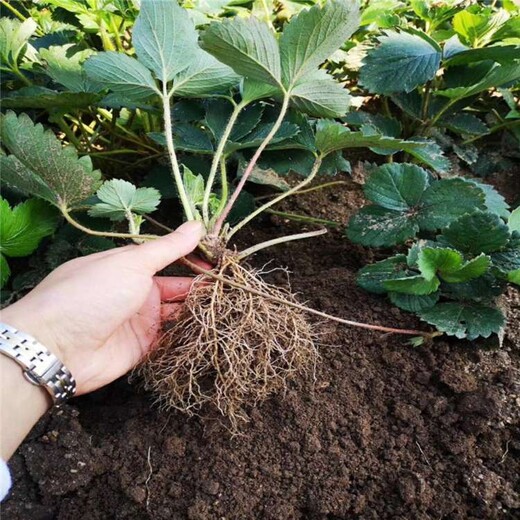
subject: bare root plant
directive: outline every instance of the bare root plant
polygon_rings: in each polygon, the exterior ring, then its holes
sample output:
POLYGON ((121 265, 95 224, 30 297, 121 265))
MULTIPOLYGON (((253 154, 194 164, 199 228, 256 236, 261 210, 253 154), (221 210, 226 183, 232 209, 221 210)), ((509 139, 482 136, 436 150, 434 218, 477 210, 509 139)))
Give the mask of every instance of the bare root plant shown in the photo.
POLYGON ((296 302, 295 296, 288 290, 267 283, 261 278, 262 272, 240 264, 236 255, 227 255, 220 265, 219 273, 229 277, 245 287, 251 288, 267 295, 261 296, 218 280, 210 283, 204 274, 197 278, 180 314, 165 323, 163 335, 139 370, 144 379, 146 388, 154 392, 162 406, 176 408, 193 414, 206 404, 214 404, 223 415, 228 417, 233 431, 237 430, 240 422, 247 420, 246 406, 252 405, 285 388, 288 380, 305 371, 313 371, 318 357, 315 341, 316 334, 302 310, 281 304, 278 299, 296 302))

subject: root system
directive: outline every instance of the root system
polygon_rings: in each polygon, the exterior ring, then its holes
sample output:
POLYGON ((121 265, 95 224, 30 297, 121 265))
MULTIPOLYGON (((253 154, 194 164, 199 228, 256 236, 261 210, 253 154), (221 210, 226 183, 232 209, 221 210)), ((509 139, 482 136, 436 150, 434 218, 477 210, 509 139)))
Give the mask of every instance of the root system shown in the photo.
POLYGON ((266 283, 261 277, 262 272, 239 264, 237 257, 230 254, 224 257, 218 273, 244 287, 243 290, 219 280, 210 280, 204 275, 197 277, 180 314, 170 321, 166 322, 159 342, 138 370, 145 380, 145 388, 153 392, 162 406, 175 408, 194 414, 207 404, 216 406, 221 413, 229 418, 232 430, 237 430, 240 422, 248 420, 247 409, 273 393, 284 389, 288 381, 297 374, 314 369, 318 356, 315 343, 316 335, 303 310, 287 306, 279 301, 297 302, 294 294, 287 290, 266 283), (252 293, 244 289, 252 289, 267 296, 252 293))

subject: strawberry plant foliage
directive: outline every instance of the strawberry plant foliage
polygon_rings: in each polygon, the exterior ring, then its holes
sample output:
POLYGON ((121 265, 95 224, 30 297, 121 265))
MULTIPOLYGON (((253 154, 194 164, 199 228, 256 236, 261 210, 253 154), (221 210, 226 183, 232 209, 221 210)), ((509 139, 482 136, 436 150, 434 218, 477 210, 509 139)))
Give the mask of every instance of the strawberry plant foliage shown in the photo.
POLYGON ((0 197, 0 219, 1 223, 0 230, 0 287, 4 286, 10 275, 10 270, 7 258, 28 256, 35 251, 42 239, 54 233, 58 223, 58 213, 47 203, 42 200, 34 199, 29 199, 11 208, 7 200, 0 197))
POLYGON ((423 170, 413 165, 385 165, 374 171, 365 185, 365 196, 378 205, 364 207, 352 219, 346 234, 353 240, 369 246, 394 245, 415 238, 406 255, 398 254, 362 268, 358 276, 358 284, 370 292, 388 295, 393 303, 404 310, 416 313, 419 317, 447 334, 470 340, 500 332, 506 320, 495 299, 504 291, 507 282, 518 283, 517 273, 520 268, 520 234, 516 229, 515 211, 510 215, 504 202, 490 186, 458 178, 435 181, 423 170), (390 232, 384 227, 391 211, 392 218, 390 232), (433 195, 428 195, 428 190, 433 190, 433 195), (444 211, 441 216, 441 200, 444 211))
POLYGON ((433 78, 439 68, 442 54, 440 46, 434 41, 422 34, 412 34, 404 32, 399 33, 390 31, 378 39, 380 45, 367 55, 361 70, 360 81, 362 85, 372 92, 383 94, 387 94, 395 92, 409 92, 433 78))
POLYGON ((434 231, 448 225, 460 216, 476 209, 486 209, 486 198, 484 192, 473 182, 457 178, 431 181, 428 172, 416 165, 395 163, 378 167, 368 179, 363 189, 368 200, 375 204, 363 207, 351 220, 347 232, 349 239, 371 247, 392 246, 411 238, 415 238, 419 231, 434 231))
POLYGON ((18 116, 10 111, 0 117, 0 134, 3 146, 10 152, 10 156, 0 155, 0 167, 2 171, 2 181, 28 195, 42 198, 61 209, 67 209, 82 202, 96 191, 101 181, 101 173, 94 169, 88 156, 78 157, 76 150, 71 147, 63 148, 60 142, 50 130, 46 130, 39 124, 35 125, 25 113, 18 116))

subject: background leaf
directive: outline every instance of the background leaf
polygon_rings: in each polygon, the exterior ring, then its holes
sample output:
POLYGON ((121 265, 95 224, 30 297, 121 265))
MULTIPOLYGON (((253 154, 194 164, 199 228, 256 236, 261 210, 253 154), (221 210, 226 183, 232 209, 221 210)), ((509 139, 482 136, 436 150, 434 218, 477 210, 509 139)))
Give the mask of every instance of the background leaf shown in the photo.
POLYGON ((323 62, 347 40, 357 28, 359 24, 359 3, 354 0, 330 0, 322 6, 318 4, 307 10, 303 10, 286 25, 280 38, 280 48, 283 82, 286 87, 293 85, 301 78, 305 81, 304 75, 315 70, 323 62))
POLYGON ((405 294, 420 295, 427 295, 437 291, 440 284, 439 280, 435 276, 428 280, 422 276, 418 275, 414 275, 384 281, 383 286, 389 291, 391 291, 405 294))
POLYGON ((100 202, 95 203, 89 210, 89 215, 93 217, 103 217, 115 221, 122 221, 126 218, 131 217, 131 212, 140 215, 153 212, 157 207, 160 201, 160 192, 154 188, 138 188, 129 182, 121 179, 113 179, 103 183, 103 185, 97 191, 96 195, 100 202))
POLYGON ((234 18, 212 23, 202 36, 203 47, 219 60, 229 66, 238 74, 247 78, 274 86, 280 86, 281 76, 280 56, 277 42, 273 33, 267 25, 253 18, 244 19, 240 18, 234 18))
POLYGON ((436 91, 436 95, 443 96, 452 99, 461 99, 475 95, 494 87, 498 87, 520 80, 520 61, 513 63, 500 65, 496 63, 484 77, 472 85, 468 86, 464 86, 454 87, 436 91))
POLYGON ((403 310, 416 313, 433 307, 438 301, 440 296, 439 291, 424 295, 407 294, 389 291, 388 295, 392 303, 403 310))
POLYGON ((366 266, 359 270, 357 280, 358 285, 367 291, 379 294, 385 294, 387 291, 383 284, 384 281, 394 278, 401 278, 407 274, 407 264, 405 255, 399 254, 386 259, 366 266))
POLYGON ((79 93, 83 92, 94 93, 99 92, 103 87, 96 82, 89 79, 83 66, 83 62, 89 57, 95 53, 90 49, 80 50, 74 43, 61 46, 52 46, 47 49, 41 49, 39 53, 46 63, 46 72, 55 82, 66 87, 69 91, 79 93))
POLYGON ((516 231, 520 234, 520 206, 513 211, 511 213, 508 220, 508 225, 510 230, 512 231, 516 231))
POLYGON ((458 302, 448 302, 446 303, 438 303, 433 307, 419 313, 420 318, 448 335, 473 340, 479 337, 487 338, 494 333, 499 333, 505 324, 505 320, 504 316, 498 308, 481 305, 458 302))
POLYGON ((11 271, 9 265, 5 256, 0 253, 0 288, 2 288, 8 280, 11 274, 11 271))
POLYGON ((417 35, 404 32, 387 31, 384 36, 379 37, 379 46, 369 52, 363 61, 363 65, 360 71, 360 84, 371 92, 381 94, 388 94, 396 92, 410 92, 427 81, 433 79, 440 65, 441 51, 439 47, 435 47, 429 42, 417 35))
POLYGON ((82 92, 68 92, 51 90, 44 87, 36 86, 25 87, 13 92, 7 97, 1 99, 2 108, 19 108, 23 109, 32 108, 46 109, 52 111, 63 109, 69 110, 74 109, 86 108, 97 103, 103 97, 99 94, 82 92))
POLYGON ((421 229, 432 230, 440 229, 444 228, 463 215, 479 210, 485 210, 485 195, 476 185, 469 181, 459 178, 452 178, 448 179, 442 179, 434 183, 425 191, 422 201, 422 207, 417 216, 421 229))
POLYGON ((407 239, 415 237, 419 229, 415 220, 411 219, 404 213, 387 209, 374 205, 370 205, 362 208, 350 220, 347 229, 347 237, 354 242, 367 246, 376 247, 389 247, 406 241, 407 239))
POLYGON ((157 78, 164 82, 170 81, 177 73, 187 68, 199 50, 198 43, 198 34, 186 10, 178 5, 177 0, 141 0, 140 12, 133 29, 132 42, 140 62, 154 72, 157 78))
POLYGON ((190 65, 184 70, 175 76, 173 80, 173 91, 175 95, 186 97, 195 97, 213 94, 220 92, 225 92, 238 84, 240 78, 231 68, 221 63, 209 54, 201 50, 199 50, 192 59, 190 65))
POLYGON ((0 197, 0 215, 1 219, 0 234, 0 254, 11 257, 21 257, 29 255, 34 252, 43 238, 54 233, 57 227, 59 215, 55 209, 43 200, 33 199, 26 200, 11 209, 7 201, 0 197))
POLYGON ((364 186, 364 193, 368 199, 382 207, 393 210, 406 210, 418 204, 421 200, 423 193, 429 185, 428 173, 418 166, 411 164, 402 164, 394 163, 384 165, 377 168, 371 173, 364 186))
POLYGON ((3 146, 13 155, 0 157, 0 167, 2 171, 2 182, 24 192, 47 200, 58 207, 64 205, 69 207, 81 202, 95 192, 100 183, 101 173, 93 168, 89 156, 78 158, 76 150, 71 147, 63 148, 60 142, 50 130, 45 131, 40 124, 35 125, 27 115, 21 114, 17 117, 13 111, 0 116, 0 132, 3 146))
POLYGON ((331 77, 324 73, 321 78, 305 81, 297 85, 292 89, 291 96, 291 105, 306 114, 317 117, 340 117, 346 114, 350 106, 351 97, 347 90, 339 84, 331 77))
POLYGON ((122 53, 112 52, 102 52, 88 59, 85 63, 85 71, 90 79, 100 84, 105 88, 109 88, 114 92, 120 94, 129 99, 141 101, 149 98, 153 95, 158 93, 157 86, 149 70, 137 60, 122 53))
POLYGON ((9 70, 12 65, 16 66, 18 62, 23 56, 24 50, 30 38, 37 29, 37 24, 33 19, 29 18, 22 22, 18 20, 4 17, 0 18, 0 69, 5 70, 9 70))
POLYGON ((491 253, 499 250, 507 244, 510 237, 510 233, 507 226, 497 215, 487 212, 476 212, 472 214, 464 215, 452 223, 448 228, 444 230, 442 235, 447 241, 451 245, 457 249, 470 254, 491 253))
POLYGON ((345 126, 338 122, 327 120, 322 120, 317 123, 316 128, 316 146, 322 154, 327 154, 337 150, 352 148, 369 147, 378 147, 383 148, 388 151, 396 152, 405 150, 411 153, 412 150, 426 146, 426 144, 415 142, 411 142, 380 135, 367 135, 362 132, 354 132, 345 126))

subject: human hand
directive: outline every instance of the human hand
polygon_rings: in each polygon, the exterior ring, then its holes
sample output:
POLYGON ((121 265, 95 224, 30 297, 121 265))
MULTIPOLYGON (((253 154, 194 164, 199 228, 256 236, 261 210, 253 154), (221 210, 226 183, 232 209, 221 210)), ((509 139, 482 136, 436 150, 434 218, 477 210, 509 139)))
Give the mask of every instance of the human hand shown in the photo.
POLYGON ((203 226, 198 222, 187 222, 171 234, 138 246, 131 245, 75 259, 64 264, 49 275, 32 291, 20 300, 2 311, 2 321, 33 336, 56 355, 72 373, 77 383, 77 396, 104 386, 127 372, 135 366, 152 345, 160 329, 161 313, 170 314, 179 303, 164 303, 182 300, 189 290, 192 279, 185 277, 157 277, 155 273, 194 250, 203 235, 203 226))

